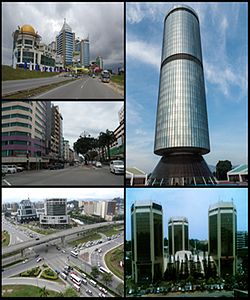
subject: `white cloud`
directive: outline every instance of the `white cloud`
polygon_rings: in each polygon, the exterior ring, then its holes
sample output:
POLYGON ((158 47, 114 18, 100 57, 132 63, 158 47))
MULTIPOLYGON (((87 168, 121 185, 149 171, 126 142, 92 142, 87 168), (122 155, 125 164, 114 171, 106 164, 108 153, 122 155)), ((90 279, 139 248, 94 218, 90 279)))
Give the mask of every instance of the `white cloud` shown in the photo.
POLYGON ((144 41, 139 40, 133 40, 127 39, 126 45, 126 49, 127 59, 133 59, 152 66, 158 70, 159 70, 160 66, 161 52, 161 47, 144 41))

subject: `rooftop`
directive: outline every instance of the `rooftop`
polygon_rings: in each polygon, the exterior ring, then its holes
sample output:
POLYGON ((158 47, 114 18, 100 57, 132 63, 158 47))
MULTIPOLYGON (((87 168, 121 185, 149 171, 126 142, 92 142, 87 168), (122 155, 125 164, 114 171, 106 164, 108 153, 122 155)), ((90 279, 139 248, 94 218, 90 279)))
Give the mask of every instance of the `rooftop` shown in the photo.
POLYGON ((240 174, 248 174, 248 165, 246 164, 242 164, 238 166, 226 173, 229 175, 240 174))

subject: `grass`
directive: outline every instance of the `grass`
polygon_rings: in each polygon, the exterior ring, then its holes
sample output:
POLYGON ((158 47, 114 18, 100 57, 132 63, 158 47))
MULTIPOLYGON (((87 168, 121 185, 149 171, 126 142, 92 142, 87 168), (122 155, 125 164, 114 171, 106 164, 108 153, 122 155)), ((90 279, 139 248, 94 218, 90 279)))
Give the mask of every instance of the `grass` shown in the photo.
POLYGON ((2 96, 3 99, 28 99, 35 96, 50 90, 57 87, 64 85, 72 81, 77 79, 69 79, 71 80, 67 80, 59 82, 46 85, 36 88, 26 90, 13 93, 9 94, 5 96, 2 96))
POLYGON ((10 241, 10 236, 8 232, 9 231, 4 230, 3 232, 2 230, 2 247, 7 247, 9 245, 10 241))
POLYGON ((111 235, 115 235, 119 233, 118 229, 115 227, 110 228, 106 229, 106 228, 102 230, 99 230, 108 237, 113 236, 111 235))
POLYGON ((20 253, 20 251, 17 251, 13 252, 2 255, 2 259, 8 257, 13 256, 20 253))
POLYGON ((41 270, 42 269, 38 266, 39 267, 35 267, 31 269, 25 271, 21 273, 20 274, 21 277, 36 277, 40 274, 41 270))
POLYGON ((112 75, 111 77, 111 81, 120 85, 124 86, 124 74, 120 75, 112 75))
POLYGON ((109 269, 117 276, 123 280, 124 280, 124 274, 123 267, 122 269, 119 265, 119 262, 124 259, 124 245, 122 245, 108 252, 105 256, 105 262, 108 268, 109 269))
POLYGON ((52 72, 48 72, 32 71, 21 69, 20 68, 14 69, 12 67, 4 65, 2 65, 2 81, 11 80, 27 79, 32 78, 42 78, 51 77, 59 74, 60 73, 52 72))
POLYGON ((21 259, 16 261, 15 261, 11 263, 4 265, 4 268, 6 268, 10 266, 12 266, 19 263, 23 261, 25 259, 21 259))
MULTIPOLYGON (((29 285, 5 285, 3 286, 2 287, 2 297, 40 297, 40 288, 35 286, 29 285), (7 290, 12 290, 11 292, 7 292, 7 290), (3 295, 3 290, 5 290, 5 292, 3 295)), ((61 295, 58 292, 47 290, 49 294, 48 297, 57 297, 61 295)))
POLYGON ((35 232, 39 233, 40 234, 48 235, 54 233, 58 232, 56 230, 46 229, 35 228, 31 226, 27 225, 21 225, 23 226, 30 229, 35 232))
POLYGON ((101 238, 101 235, 97 233, 91 233, 91 234, 78 239, 70 242, 68 242, 68 244, 73 245, 77 245, 81 243, 85 243, 84 242, 97 240, 101 238))

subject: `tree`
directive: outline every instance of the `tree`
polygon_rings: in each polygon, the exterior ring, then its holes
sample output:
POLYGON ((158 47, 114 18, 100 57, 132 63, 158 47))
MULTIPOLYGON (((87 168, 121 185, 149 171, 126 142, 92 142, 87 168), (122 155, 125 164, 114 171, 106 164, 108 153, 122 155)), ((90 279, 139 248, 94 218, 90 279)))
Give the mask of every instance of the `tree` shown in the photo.
POLYGON ((107 147, 108 157, 109 161, 110 159, 110 146, 114 141, 115 143, 116 138, 115 137, 114 132, 107 129, 105 133, 103 132, 101 132, 99 137, 101 137, 101 140, 104 146, 105 145, 107 147))
POLYGON ((105 285, 110 285, 110 284, 112 281, 113 277, 112 273, 108 273, 107 275, 107 273, 103 273, 102 276, 102 281, 103 281, 105 285))
POLYGON ((76 152, 82 154, 84 156, 89 152, 87 151, 93 150, 96 145, 96 139, 95 139, 89 135, 88 136, 84 135, 85 136, 80 136, 76 142, 75 142, 73 147, 76 152))
POLYGON ((226 160, 224 161, 219 161, 216 166, 216 176, 218 180, 226 180, 227 178, 227 172, 231 170, 232 169, 232 165, 230 161, 226 160))
POLYGON ((97 266, 93 266, 91 271, 91 275, 95 278, 97 278, 100 273, 97 266))
POLYGON ((46 290, 46 286, 42 287, 44 288, 40 288, 39 295, 40 293, 40 297, 48 297, 49 293, 47 289, 46 290))

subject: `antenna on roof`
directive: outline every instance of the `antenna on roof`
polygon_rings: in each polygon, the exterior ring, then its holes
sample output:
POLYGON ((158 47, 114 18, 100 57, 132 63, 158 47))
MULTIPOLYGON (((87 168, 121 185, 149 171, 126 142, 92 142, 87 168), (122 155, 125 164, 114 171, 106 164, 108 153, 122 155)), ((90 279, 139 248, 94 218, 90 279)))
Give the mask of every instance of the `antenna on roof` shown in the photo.
POLYGON ((66 18, 64 18, 64 23, 66 23, 66 18))

